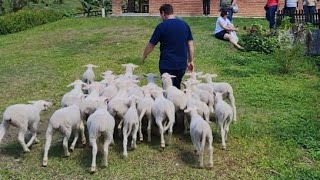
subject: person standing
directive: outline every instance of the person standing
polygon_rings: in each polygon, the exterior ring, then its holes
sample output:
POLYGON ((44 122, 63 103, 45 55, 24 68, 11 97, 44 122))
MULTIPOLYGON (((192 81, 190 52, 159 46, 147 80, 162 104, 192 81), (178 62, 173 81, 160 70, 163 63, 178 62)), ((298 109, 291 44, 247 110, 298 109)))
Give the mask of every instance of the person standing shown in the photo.
POLYGON ((314 21, 314 15, 316 12, 316 5, 317 1, 319 2, 319 0, 308 0, 303 0, 303 7, 305 15, 305 22, 313 23, 314 21))
POLYGON ((220 0, 220 12, 222 8, 223 9, 227 11, 227 17, 230 21, 231 23, 233 20, 233 8, 232 8, 236 3, 237 0, 220 0))
POLYGON ((266 18, 269 23, 269 28, 272 29, 275 27, 275 14, 278 8, 278 0, 267 0, 267 4, 265 6, 266 14, 266 18))
POLYGON ((290 22, 293 23, 295 22, 295 12, 298 4, 298 0, 285 0, 284 13, 286 15, 290 17, 290 22))
POLYGON ((160 42, 160 53, 159 66, 160 74, 167 73, 176 76, 173 80, 173 85, 179 89, 180 89, 181 82, 187 68, 191 71, 193 70, 194 64, 193 60, 194 52, 193 36, 192 35, 191 30, 188 24, 182 20, 175 17, 173 13, 173 9, 172 5, 168 4, 164 4, 159 8, 160 14, 161 19, 162 17, 163 22, 157 25, 153 33, 151 38, 145 48, 142 59, 143 64, 148 56, 154 49, 158 42, 160 42))
POLYGON ((212 0, 203 0, 203 14, 206 16, 210 15, 210 1, 212 0))

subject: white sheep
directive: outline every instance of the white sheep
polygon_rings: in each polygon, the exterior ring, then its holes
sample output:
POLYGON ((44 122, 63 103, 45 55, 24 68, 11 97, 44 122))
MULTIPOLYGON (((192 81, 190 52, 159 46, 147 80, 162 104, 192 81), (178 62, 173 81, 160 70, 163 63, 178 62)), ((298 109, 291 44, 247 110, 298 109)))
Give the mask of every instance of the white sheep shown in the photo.
POLYGON ((200 167, 203 168, 204 166, 203 161, 204 151, 206 140, 208 141, 208 145, 209 163, 209 167, 212 168, 213 166, 213 148, 212 144, 213 140, 212 131, 210 126, 208 122, 207 122, 198 114, 196 106, 190 106, 192 107, 187 106, 189 107, 183 111, 187 113, 189 112, 191 117, 190 130, 190 134, 193 145, 196 152, 199 156, 200 167))
POLYGON ((223 97, 227 97, 228 98, 233 109, 233 120, 236 121, 237 121, 236 111, 235 100, 232 86, 228 83, 224 82, 212 82, 212 78, 214 78, 218 76, 215 74, 208 74, 208 73, 203 76, 199 76, 205 78, 206 82, 211 85, 212 85, 213 89, 214 92, 218 92, 223 93, 223 97))
POLYGON ((144 86, 141 88, 144 94, 144 97, 138 99, 137 104, 137 108, 139 115, 139 140, 142 141, 143 141, 142 127, 142 120, 144 116, 146 116, 148 120, 148 125, 147 129, 148 135, 148 142, 151 142, 151 127, 152 119, 153 119, 151 110, 154 103, 154 101, 152 97, 151 96, 148 86, 144 86))
POLYGON ((175 112, 177 112, 179 110, 183 110, 186 108, 187 100, 185 95, 183 91, 172 85, 172 79, 170 78, 175 78, 176 76, 168 74, 169 73, 163 73, 161 77, 162 77, 163 88, 165 91, 166 98, 172 102, 174 102, 173 103, 175 107, 175 112))
POLYGON ((140 67, 136 65, 131 63, 127 63, 129 64, 122 64, 123 67, 125 67, 125 74, 124 76, 128 78, 135 79, 138 77, 134 75, 133 74, 133 70, 138 67, 140 67))
POLYGON ((74 132, 75 136, 73 141, 70 147, 70 150, 73 151, 79 136, 79 132, 81 132, 82 143, 83 145, 87 142, 86 141, 84 133, 84 126, 83 121, 80 114, 80 109, 78 105, 75 104, 73 105, 56 110, 52 115, 49 121, 48 126, 46 133, 46 140, 44 152, 43 162, 43 166, 46 167, 48 163, 48 151, 49 151, 52 139, 53 131, 56 130, 60 132, 63 136, 63 143, 64 153, 66 157, 70 156, 70 153, 68 149, 68 141, 70 137, 72 132, 74 132))
POLYGON ((158 91, 160 90, 153 89, 152 91, 151 89, 151 94, 155 99, 154 105, 152 107, 152 113, 156 123, 158 125, 160 133, 161 143, 160 147, 163 148, 165 147, 164 133, 168 130, 169 130, 169 140, 167 144, 171 143, 171 139, 173 130, 173 126, 175 122, 175 109, 174 104, 163 96, 163 91, 158 91))
POLYGON ((225 141, 227 140, 227 135, 229 130, 229 126, 232 121, 233 117, 233 110, 231 106, 223 100, 222 93, 216 92, 215 93, 215 114, 217 122, 218 126, 219 125, 221 133, 222 144, 222 148, 225 150, 226 149, 226 145, 225 141))
POLYGON ((41 100, 37 100, 39 101, 30 101, 28 102, 32 104, 18 104, 7 107, 3 114, 3 120, 0 127, 0 144, 10 125, 11 125, 18 128, 19 130, 18 136, 18 140, 22 147, 25 153, 26 152, 30 152, 29 146, 30 147, 34 141, 38 143, 39 141, 36 136, 37 136, 38 122, 39 124, 40 118, 40 112, 44 110, 45 110, 52 105, 52 103, 47 101, 41 100), (26 145, 25 139, 25 135, 29 129, 30 133, 31 132, 32 136, 28 143, 26 145))
POLYGON ((134 150, 136 148, 136 144, 137 134, 139 127, 139 118, 137 109, 136 105, 137 97, 133 96, 130 96, 129 98, 129 102, 130 106, 128 110, 124 116, 123 125, 123 156, 126 157, 128 156, 127 149, 127 144, 128 138, 131 134, 132 139, 131 146, 134 150))
POLYGON ((82 98, 84 95, 83 90, 82 92, 82 87, 86 85, 85 83, 84 83, 80 80, 75 80, 75 81, 67 86, 67 87, 74 86, 74 89, 73 89, 65 94, 64 95, 62 98, 61 103, 61 107, 66 107, 75 104, 80 104, 80 102, 82 98))
POLYGON ((92 157, 91 172, 95 172, 96 170, 96 157, 98 149, 97 148, 97 139, 101 136, 105 137, 104 138, 103 153, 104 159, 104 166, 108 167, 108 150, 109 146, 113 141, 113 134, 115 125, 115 121, 113 116, 111 116, 107 109, 107 105, 105 104, 107 99, 104 97, 100 97, 99 104, 97 109, 94 113, 90 115, 87 122, 87 126, 89 134, 89 140, 92 147, 92 157))
POLYGON ((84 66, 88 68, 87 69, 84 73, 82 77, 83 82, 88 83, 86 84, 91 84, 95 79, 95 75, 93 69, 94 68, 99 67, 97 66, 92 64, 88 64, 84 66))
MULTIPOLYGON (((203 102, 196 98, 192 97, 192 90, 191 90, 187 88, 183 90, 186 94, 187 102, 187 107, 197 106, 197 111, 199 115, 205 119, 208 123, 212 123, 210 121, 210 112, 209 108, 206 103, 203 102)), ((188 120, 186 116, 184 119, 184 123, 185 133, 187 133, 188 126, 188 120)))

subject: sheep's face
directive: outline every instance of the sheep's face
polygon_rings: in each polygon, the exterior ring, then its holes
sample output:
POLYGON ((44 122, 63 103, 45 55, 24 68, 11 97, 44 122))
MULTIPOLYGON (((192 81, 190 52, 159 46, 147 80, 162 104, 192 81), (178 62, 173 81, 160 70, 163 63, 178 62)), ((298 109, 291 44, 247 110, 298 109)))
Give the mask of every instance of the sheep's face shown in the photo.
POLYGON ((43 101, 41 102, 45 111, 49 108, 48 107, 52 106, 54 104, 51 102, 47 101, 43 101))
POLYGON ((42 110, 46 111, 48 108, 49 107, 53 105, 53 103, 48 101, 42 100, 38 100, 40 101, 30 101, 28 102, 35 105, 42 110))

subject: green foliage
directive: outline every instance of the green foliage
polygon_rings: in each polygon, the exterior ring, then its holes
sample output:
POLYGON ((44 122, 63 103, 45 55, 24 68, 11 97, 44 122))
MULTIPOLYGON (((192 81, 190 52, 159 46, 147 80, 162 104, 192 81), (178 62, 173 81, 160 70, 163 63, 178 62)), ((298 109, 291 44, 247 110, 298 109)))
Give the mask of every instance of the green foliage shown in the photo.
POLYGON ((270 53, 274 51, 274 50, 278 45, 277 40, 274 36, 270 35, 267 29, 266 29, 262 26, 256 23, 252 25, 252 26, 242 38, 244 48, 248 51, 255 51, 259 52, 270 53))
POLYGON ((34 10, 22 10, 16 13, 11 13, 4 16, 0 17, 0 35, 1 35, 18 32, 21 31, 40 25, 45 24, 49 22, 53 22, 62 19, 62 14, 55 11, 42 9, 41 10, 32 9, 34 10))

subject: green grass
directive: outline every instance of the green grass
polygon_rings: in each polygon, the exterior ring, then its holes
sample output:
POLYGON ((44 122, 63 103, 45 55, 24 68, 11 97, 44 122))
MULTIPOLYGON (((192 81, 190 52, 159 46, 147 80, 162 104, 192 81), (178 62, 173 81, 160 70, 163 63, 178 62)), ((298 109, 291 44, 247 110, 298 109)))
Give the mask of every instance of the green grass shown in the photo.
MULTIPOLYGON (((217 80, 230 82, 234 88, 239 121, 232 124, 226 151, 221 150, 220 138, 215 125, 211 125, 214 136, 214 168, 210 170, 196 168, 197 159, 193 152, 190 137, 178 134, 174 135, 173 144, 167 147, 163 152, 159 151, 159 137, 154 137, 152 144, 145 143, 139 144, 136 150, 130 151, 127 159, 121 158, 121 141, 117 139, 115 145, 110 148, 109 167, 104 169, 100 167, 101 152, 98 156, 98 172, 92 176, 88 171, 91 161, 90 149, 77 148, 70 158, 64 158, 61 144, 57 134, 49 153, 49 163, 47 168, 41 167, 47 122, 51 114, 58 108, 62 95, 70 89, 65 86, 79 78, 85 70, 83 65, 91 63, 101 67, 96 69, 96 75, 110 68, 118 75, 124 71, 120 64, 132 62, 139 65, 135 72, 139 74, 151 72, 157 73, 159 51, 157 47, 148 58, 145 64, 139 64, 143 50, 151 35, 155 26, 160 22, 160 18, 148 17, 117 17, 109 18, 66 19, 25 31, 0 37, 0 107, 2 113, 7 106, 17 103, 25 103, 29 100, 44 99, 52 99, 56 104, 49 111, 42 113, 39 134, 40 144, 33 145, 31 153, 24 154, 16 139, 16 129, 12 127, 0 147, 0 179, 86 179, 90 178, 97 179, 103 178, 114 179, 276 179, 320 179, 320 121, 320 87, 318 75, 309 58, 300 59, 306 65, 298 68, 291 74, 284 75, 279 72, 280 68, 274 54, 269 55, 252 52, 240 52, 227 43, 216 39, 211 36, 215 18, 184 18, 190 25, 194 35, 196 71, 215 73, 219 75, 217 80)), ((266 25, 265 21, 257 19, 236 19, 236 23, 241 27, 259 21, 266 25)))

